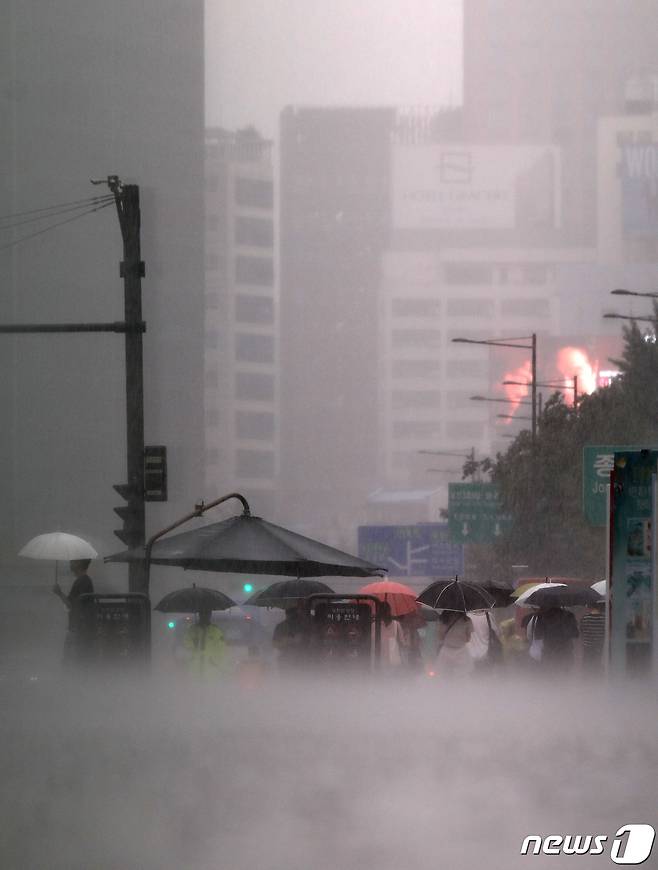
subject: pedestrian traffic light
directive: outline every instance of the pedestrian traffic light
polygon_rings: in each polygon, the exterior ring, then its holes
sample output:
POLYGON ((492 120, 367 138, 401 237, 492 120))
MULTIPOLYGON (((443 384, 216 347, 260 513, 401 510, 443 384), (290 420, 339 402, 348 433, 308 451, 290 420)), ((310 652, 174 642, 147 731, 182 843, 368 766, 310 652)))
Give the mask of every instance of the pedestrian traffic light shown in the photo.
POLYGON ((176 625, 176 624, 175 620, 169 620, 167 624, 168 629, 172 630, 175 629, 176 625))
POLYGON ((114 530, 114 533, 129 549, 144 544, 144 505, 143 492, 139 492, 129 484, 116 484, 114 488, 120 496, 128 503, 124 506, 114 508, 115 513, 123 520, 123 529, 114 530))
POLYGON ((245 582, 243 585, 243 592, 247 594, 248 594, 252 593, 254 589, 253 584, 249 582, 245 582))

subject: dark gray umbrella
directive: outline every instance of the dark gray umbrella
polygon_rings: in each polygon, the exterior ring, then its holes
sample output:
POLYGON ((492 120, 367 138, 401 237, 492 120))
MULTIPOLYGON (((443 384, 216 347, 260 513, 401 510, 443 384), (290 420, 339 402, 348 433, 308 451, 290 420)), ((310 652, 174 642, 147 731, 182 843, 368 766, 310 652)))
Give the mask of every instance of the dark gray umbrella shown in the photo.
POLYGON ((494 599, 482 586, 461 581, 456 578, 452 580, 439 580, 432 583, 418 596, 417 601, 439 610, 443 610, 466 613, 492 609, 495 603, 494 599))
POLYGON ((221 591, 209 588, 193 586, 174 591, 164 596, 154 609, 166 613, 201 613, 210 611, 223 610, 235 606, 235 602, 221 591))
POLYGON ((558 607, 589 606, 603 602, 602 596, 590 587, 583 587, 569 586, 565 584, 554 583, 552 584, 542 584, 537 590, 531 589, 514 602, 519 606, 546 607, 558 607))
MULTIPOLYGON (((154 564, 176 566, 188 569, 224 572, 279 575, 299 577, 332 576, 366 577, 383 573, 383 569, 369 562, 246 513, 225 520, 168 537, 162 537, 153 544, 150 561, 154 564)), ((128 562, 145 559, 145 549, 141 547, 106 557, 107 562, 128 562)))
POLYGON ((253 606, 285 608, 291 607, 298 601, 316 593, 333 593, 332 588, 320 581, 311 579, 295 578, 276 582, 253 594, 244 604, 253 606))

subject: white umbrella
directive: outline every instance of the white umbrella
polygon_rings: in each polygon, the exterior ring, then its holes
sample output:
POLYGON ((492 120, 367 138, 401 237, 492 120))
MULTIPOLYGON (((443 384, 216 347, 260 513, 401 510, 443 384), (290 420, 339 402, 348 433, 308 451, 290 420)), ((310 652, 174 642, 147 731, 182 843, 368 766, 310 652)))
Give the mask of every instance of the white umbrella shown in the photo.
POLYGON ((530 597, 539 590, 547 588, 556 588, 558 587, 567 588, 567 584, 548 582, 535 584, 519 596, 514 603, 517 606, 529 606, 525 603, 529 597, 530 597))
POLYGON ((33 538, 20 550, 18 555, 29 558, 47 560, 55 560, 55 576, 57 582, 57 562, 84 559, 92 559, 98 557, 97 551, 83 538, 65 532, 55 532, 39 535, 33 538))
POLYGON ((602 597, 605 598, 607 595, 607 581, 604 579, 592 584, 591 588, 602 597))

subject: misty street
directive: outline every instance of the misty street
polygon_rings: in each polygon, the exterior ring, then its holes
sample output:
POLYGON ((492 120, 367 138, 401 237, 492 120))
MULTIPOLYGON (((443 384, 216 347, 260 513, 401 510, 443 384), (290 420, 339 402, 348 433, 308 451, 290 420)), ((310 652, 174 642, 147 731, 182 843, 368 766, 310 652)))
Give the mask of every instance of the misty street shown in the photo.
POLYGON ((0 503, 0 870, 512 870, 523 867, 658 866, 658 129, 658 0, 137 0, 41 3, 9 0, 0 7, 0 503))

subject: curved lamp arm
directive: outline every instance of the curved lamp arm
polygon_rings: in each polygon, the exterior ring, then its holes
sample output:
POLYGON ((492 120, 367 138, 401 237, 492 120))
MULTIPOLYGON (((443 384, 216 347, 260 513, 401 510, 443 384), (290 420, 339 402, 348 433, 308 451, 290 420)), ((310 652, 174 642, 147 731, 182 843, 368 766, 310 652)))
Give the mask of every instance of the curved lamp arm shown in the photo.
POLYGON ((160 531, 158 531, 149 538, 145 546, 144 569, 144 585, 146 593, 149 593, 150 570, 151 554, 155 542, 170 532, 179 527, 191 519, 202 516, 206 511, 230 499, 236 498, 242 503, 243 509, 243 516, 251 516, 249 505, 245 497, 238 493, 230 493, 215 500, 207 504, 202 501, 196 504, 194 510, 160 531))

